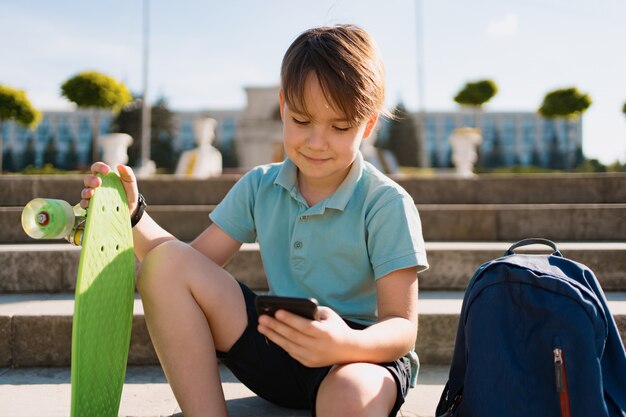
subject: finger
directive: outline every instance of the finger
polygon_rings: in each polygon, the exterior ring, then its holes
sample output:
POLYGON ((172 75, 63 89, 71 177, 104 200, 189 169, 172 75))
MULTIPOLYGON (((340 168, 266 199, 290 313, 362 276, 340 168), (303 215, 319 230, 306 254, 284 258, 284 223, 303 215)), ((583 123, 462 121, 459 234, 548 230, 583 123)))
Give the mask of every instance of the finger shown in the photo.
POLYGON ((297 329, 301 331, 305 331, 311 327, 310 325, 312 320, 303 317, 285 310, 280 309, 276 311, 275 316, 276 320, 284 323, 293 328, 297 329))
POLYGON ((126 182, 134 182, 135 180, 135 176, 133 170, 128 166, 122 165, 118 165, 117 168, 121 179, 126 182))
POLYGON ((324 362, 319 362, 319 360, 315 359, 318 355, 314 353, 316 350, 312 350, 310 346, 303 346, 273 330, 260 324, 258 329, 261 334, 288 353, 292 357, 306 366, 312 367, 317 366, 323 366, 324 362))
POLYGON ((282 348, 289 353, 295 350, 297 345, 294 340, 290 340, 290 338, 282 334, 278 331, 272 328, 259 324, 258 331, 274 343, 282 348))
POLYGON ((85 187, 92 188, 96 188, 100 186, 102 182, 100 178, 94 175, 92 175, 84 178, 84 183, 85 187))
POLYGON ((299 345, 304 345, 309 343, 311 338, 309 333, 311 329, 306 325, 311 321, 298 316, 283 310, 278 310, 275 315, 275 318, 267 317, 259 319, 259 324, 266 327, 272 331, 293 342, 299 345))
POLYGON ((95 162, 91 167, 91 172, 94 174, 100 173, 100 174, 104 175, 108 174, 111 170, 111 168, 106 164, 102 162, 95 162))
POLYGON ((84 188, 81 192, 81 198, 86 201, 93 197, 95 190, 92 188, 84 188))
POLYGON ((322 321, 312 320, 284 310, 278 310, 275 314, 276 319, 281 322, 282 322, 291 328, 295 329, 301 334, 303 334, 310 338, 316 338, 321 336, 324 331, 322 321))
POLYGON ((333 310, 327 307, 321 306, 319 306, 318 309, 319 315, 319 319, 322 320, 326 320, 330 319, 333 314, 336 314, 333 310))

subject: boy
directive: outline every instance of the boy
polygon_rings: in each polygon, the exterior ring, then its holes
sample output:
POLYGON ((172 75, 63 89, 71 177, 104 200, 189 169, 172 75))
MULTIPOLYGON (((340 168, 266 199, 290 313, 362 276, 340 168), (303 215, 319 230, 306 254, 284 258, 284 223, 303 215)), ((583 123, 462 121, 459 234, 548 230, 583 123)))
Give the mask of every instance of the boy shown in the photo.
MULTIPOLYGON (((286 159, 283 163, 257 167, 244 176, 211 214, 212 224, 189 245, 178 241, 143 212, 144 202, 138 193, 136 180, 129 167, 118 167, 133 215, 135 252, 142 263, 137 284, 142 300, 149 332, 168 381, 186 417, 227 415, 216 361, 218 357, 245 384, 263 398, 285 407, 310 408, 316 416, 394 416, 404 401, 409 384, 410 364, 406 355, 414 346, 417 330, 417 273, 427 267, 419 217, 410 195, 362 159, 358 145, 371 135, 384 102, 384 69, 368 34, 356 26, 343 25, 312 29, 299 36, 288 49, 282 63, 280 101, 286 159), (255 315, 253 293, 221 268, 245 242, 258 241, 271 293, 279 295, 313 297, 320 301, 320 321, 311 321, 280 309, 274 317, 255 315)), ((100 180, 94 176, 86 177, 81 204, 85 208, 100 180)), ((96 162, 91 171, 107 173, 110 167, 96 162)))

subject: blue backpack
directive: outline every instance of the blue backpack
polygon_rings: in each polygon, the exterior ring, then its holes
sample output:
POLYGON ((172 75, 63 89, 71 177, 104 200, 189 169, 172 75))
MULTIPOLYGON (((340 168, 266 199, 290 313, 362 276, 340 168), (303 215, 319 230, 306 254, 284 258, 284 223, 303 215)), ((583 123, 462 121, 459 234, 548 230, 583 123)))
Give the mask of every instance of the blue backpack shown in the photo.
POLYGON ((483 264, 474 274, 465 292, 448 382, 436 410, 436 417, 483 417, 578 416, 583 417, 626 416, 626 354, 614 320, 608 308, 606 298, 593 272, 585 266, 563 257, 553 242, 545 239, 526 239, 511 246, 502 257, 483 264), (554 251, 551 255, 513 253, 517 247, 537 243, 551 246, 554 251))

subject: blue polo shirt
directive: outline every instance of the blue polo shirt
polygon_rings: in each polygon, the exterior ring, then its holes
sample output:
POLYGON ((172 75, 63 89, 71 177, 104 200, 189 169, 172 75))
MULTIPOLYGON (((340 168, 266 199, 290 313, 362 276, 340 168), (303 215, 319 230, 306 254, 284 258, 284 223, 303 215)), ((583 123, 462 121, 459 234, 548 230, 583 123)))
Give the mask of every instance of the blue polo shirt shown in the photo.
POLYGON ((311 207, 307 203, 298 190, 297 167, 288 159, 281 163, 260 166, 250 171, 236 183, 223 200, 210 215, 211 220, 236 240, 247 243, 258 242, 271 294, 300 297, 314 297, 323 305, 330 307, 345 319, 368 325, 377 320, 376 280, 396 270, 416 266, 419 272, 428 267, 419 215, 412 199, 405 190, 364 160, 360 152, 344 181, 332 195, 311 207))

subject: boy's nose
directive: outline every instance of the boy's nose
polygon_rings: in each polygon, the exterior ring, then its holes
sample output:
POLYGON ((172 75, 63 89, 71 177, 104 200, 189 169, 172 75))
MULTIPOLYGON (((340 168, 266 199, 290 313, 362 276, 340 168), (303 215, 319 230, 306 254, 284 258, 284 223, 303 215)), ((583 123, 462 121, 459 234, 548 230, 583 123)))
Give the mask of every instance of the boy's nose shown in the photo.
POLYGON ((313 129, 309 136, 307 140, 307 144, 310 148, 315 149, 326 149, 327 145, 327 142, 325 137, 325 133, 320 129, 313 129))

